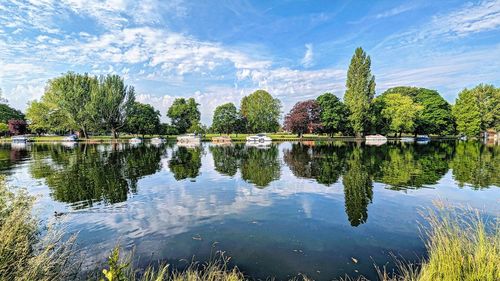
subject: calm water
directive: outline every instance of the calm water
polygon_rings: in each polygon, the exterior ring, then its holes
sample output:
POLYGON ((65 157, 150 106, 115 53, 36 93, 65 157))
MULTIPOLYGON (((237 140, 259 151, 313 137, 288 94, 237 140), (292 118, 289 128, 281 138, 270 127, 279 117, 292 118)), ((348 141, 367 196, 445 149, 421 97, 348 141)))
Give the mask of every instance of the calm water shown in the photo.
POLYGON ((374 276, 373 262, 382 265, 391 260, 390 252, 412 260, 424 255, 424 249, 418 228, 419 210, 432 206, 432 200, 441 199, 453 204, 466 204, 483 210, 490 216, 500 215, 500 147, 475 143, 431 142, 425 145, 396 143, 374 146, 345 142, 331 143, 279 143, 265 148, 247 147, 243 144, 217 146, 206 143, 196 148, 177 147, 174 143, 157 147, 150 145, 80 145, 71 147, 55 144, 34 144, 23 147, 0 146, 0 171, 14 185, 28 188, 29 192, 38 196, 37 212, 42 219, 55 221, 70 232, 78 232, 78 246, 87 251, 91 261, 101 262, 117 242, 126 247, 134 247, 141 265, 162 259, 181 267, 186 264, 185 259, 206 260, 214 250, 224 250, 245 273, 257 278, 273 275, 280 279, 304 273, 318 280, 326 280, 346 274, 374 276), (54 211, 63 212, 63 216, 55 218, 54 211), (355 265, 350 258, 355 257, 359 262, 355 265))

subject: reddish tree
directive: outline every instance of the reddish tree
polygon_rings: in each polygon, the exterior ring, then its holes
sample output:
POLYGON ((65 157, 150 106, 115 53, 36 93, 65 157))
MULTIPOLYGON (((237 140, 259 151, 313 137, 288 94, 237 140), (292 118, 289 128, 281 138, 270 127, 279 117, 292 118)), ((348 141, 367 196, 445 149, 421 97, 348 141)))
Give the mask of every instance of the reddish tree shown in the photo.
POLYGON ((284 127, 285 130, 298 134, 300 138, 304 133, 313 133, 318 132, 321 128, 321 122, 320 115, 321 109, 318 103, 314 100, 309 100, 305 101, 296 103, 289 113, 285 116, 284 127))
POLYGON ((11 135, 21 135, 26 133, 27 129, 27 125, 26 121, 22 120, 14 119, 12 119, 8 121, 9 131, 11 135))

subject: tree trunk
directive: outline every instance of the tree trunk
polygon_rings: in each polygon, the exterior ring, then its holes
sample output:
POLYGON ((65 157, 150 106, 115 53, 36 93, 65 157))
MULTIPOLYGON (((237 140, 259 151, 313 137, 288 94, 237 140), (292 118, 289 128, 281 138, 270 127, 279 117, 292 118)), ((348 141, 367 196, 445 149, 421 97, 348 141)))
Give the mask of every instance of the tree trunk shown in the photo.
POLYGON ((355 136, 357 139, 361 139, 362 137, 362 133, 358 132, 357 133, 356 131, 355 136))
POLYGON ((82 128, 83 137, 86 139, 88 138, 86 129, 87 128, 83 127, 82 128))
POLYGON ((399 133, 399 138, 401 138, 402 132, 401 130, 399 133))
POLYGON ((112 137, 114 139, 118 138, 117 137, 116 129, 114 128, 111 129, 112 137))

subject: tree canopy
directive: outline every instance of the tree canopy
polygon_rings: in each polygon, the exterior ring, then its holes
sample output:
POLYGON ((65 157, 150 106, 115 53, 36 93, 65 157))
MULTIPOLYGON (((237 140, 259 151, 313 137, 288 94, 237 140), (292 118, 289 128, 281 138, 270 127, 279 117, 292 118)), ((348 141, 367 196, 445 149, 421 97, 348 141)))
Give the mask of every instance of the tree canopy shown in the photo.
POLYGON ((321 110, 319 104, 314 100, 309 100, 305 101, 296 103, 290 111, 285 117, 284 126, 285 130, 298 134, 300 136, 305 133, 315 133, 321 130, 321 119, 320 114, 321 110))
POLYGON ((410 97, 406 96, 396 93, 391 93, 380 97, 384 99, 385 106, 381 112, 382 116, 389 121, 389 127, 392 132, 398 133, 409 132, 413 132, 415 127, 416 120, 418 115, 422 110, 423 106, 415 103, 410 97))
POLYGON ((316 100, 320 107, 321 111, 320 116, 322 128, 323 132, 327 133, 331 135, 338 132, 344 132, 347 127, 347 114, 348 112, 346 107, 338 97, 330 93, 325 93, 320 95, 316 100))
POLYGON ((423 134, 429 134, 448 135, 454 133, 454 122, 450 104, 436 91, 424 88, 408 87, 402 86, 388 89, 380 96, 384 96, 390 94, 398 94, 410 97, 414 103, 421 105, 422 109, 415 120, 414 133, 423 134))
POLYGON ((238 124, 241 118, 239 113, 236 107, 233 103, 227 103, 217 107, 214 112, 212 124, 212 131, 219 133, 225 133, 227 134, 238 131, 238 124))
POLYGON ((491 128, 500 131, 500 89, 490 85, 481 84, 472 89, 465 89, 460 92, 453 107, 453 114, 456 120, 457 125, 457 129, 459 132, 468 136, 478 136, 480 132, 491 128))
POLYGON ((12 119, 17 120, 24 120, 25 116, 22 112, 16 109, 15 109, 4 103, 0 103, 0 123, 6 123, 10 120, 12 119))
POLYGON ((355 51, 355 52, 351 60, 347 75, 346 90, 344 97, 344 101, 349 111, 348 119, 357 137, 360 137, 365 132, 367 128, 370 109, 370 106, 375 94, 375 78, 371 73, 371 59, 360 46, 355 51))
POLYGON ((258 90, 253 93, 243 98, 241 102, 241 115, 246 119, 248 132, 252 133, 265 132, 275 132, 280 128, 279 120, 280 116, 281 102, 277 99, 273 98, 269 93, 263 90, 258 90))
POLYGON ((125 128, 128 133, 135 134, 155 134, 159 133, 160 129, 160 112, 150 105, 137 102, 134 102, 129 110, 125 128))
POLYGON ((183 134, 187 132, 189 128, 199 123, 200 121, 201 114, 198 108, 199 104, 192 98, 187 99, 181 98, 176 98, 173 103, 168 110, 167 115, 171 120, 171 124, 177 128, 179 134, 183 134))

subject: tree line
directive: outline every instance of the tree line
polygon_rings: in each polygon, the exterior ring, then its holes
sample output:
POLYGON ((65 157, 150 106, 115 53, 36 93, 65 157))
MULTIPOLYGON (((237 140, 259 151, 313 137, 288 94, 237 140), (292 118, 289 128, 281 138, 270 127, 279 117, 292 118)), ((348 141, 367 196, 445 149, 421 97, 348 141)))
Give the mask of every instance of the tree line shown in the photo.
POLYGON ((200 122, 201 115, 198 104, 194 98, 177 98, 166 113, 171 123, 160 124, 160 112, 152 106, 135 101, 134 87, 126 85, 119 75, 95 76, 70 72, 48 81, 45 91, 40 101, 30 102, 25 115, 7 106, 6 101, 0 100, 0 134, 9 131, 13 134, 23 133, 27 124, 22 120, 27 119, 31 132, 38 133, 78 131, 86 138, 89 131, 98 134, 110 134, 116 138, 118 133, 174 135, 188 133, 252 133, 285 131, 301 135, 305 133, 349 135, 360 136, 377 133, 386 135, 419 134, 478 136, 487 130, 500 131, 500 89, 492 85, 481 84, 471 89, 465 89, 459 93, 454 106, 450 105, 436 90, 413 87, 393 87, 375 97, 375 77, 371 72, 371 59, 362 48, 357 48, 351 59, 347 75, 346 89, 342 100, 332 93, 325 93, 314 99, 297 102, 284 117, 284 123, 281 127, 281 101, 264 90, 258 90, 242 99, 238 109, 234 103, 221 104, 214 110, 212 125, 208 128, 200 122))

